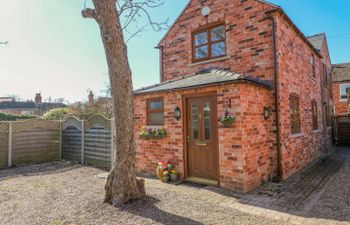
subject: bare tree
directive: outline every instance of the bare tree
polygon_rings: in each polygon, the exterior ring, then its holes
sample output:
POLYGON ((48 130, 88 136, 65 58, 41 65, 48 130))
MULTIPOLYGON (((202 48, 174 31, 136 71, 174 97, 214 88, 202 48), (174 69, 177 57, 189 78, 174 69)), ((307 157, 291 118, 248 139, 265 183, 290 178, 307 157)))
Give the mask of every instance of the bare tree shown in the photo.
POLYGON ((123 33, 131 23, 136 22, 137 17, 144 14, 154 30, 160 30, 165 23, 159 23, 153 22, 148 12, 149 8, 158 7, 162 2, 155 0, 144 0, 140 1, 134 0, 92 0, 95 9, 85 8, 82 12, 83 18, 91 18, 95 19, 100 28, 100 32, 104 46, 108 65, 111 88, 111 92, 113 99, 113 107, 115 122, 115 150, 115 162, 107 178, 105 189, 105 202, 116 205, 124 204, 132 200, 142 198, 145 194, 144 179, 138 180, 135 174, 135 160, 136 154, 134 140, 134 123, 133 90, 130 65, 128 61, 127 50, 123 33), (121 24, 120 16, 125 16, 124 24, 121 24))

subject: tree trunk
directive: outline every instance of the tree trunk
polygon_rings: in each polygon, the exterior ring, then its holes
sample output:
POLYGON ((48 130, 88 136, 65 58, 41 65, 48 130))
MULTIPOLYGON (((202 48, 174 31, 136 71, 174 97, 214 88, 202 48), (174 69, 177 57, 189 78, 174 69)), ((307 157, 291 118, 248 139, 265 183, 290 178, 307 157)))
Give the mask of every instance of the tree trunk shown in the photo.
POLYGON ((113 106, 115 129, 114 148, 115 154, 115 162, 107 178, 105 189, 105 202, 116 205, 123 204, 135 199, 139 199, 145 196, 144 180, 137 180, 135 173, 135 160, 136 154, 134 140, 134 113, 131 71, 128 60, 126 47, 118 13, 116 7, 116 0, 93 0, 95 9, 87 9, 83 10, 82 15, 86 18, 94 18, 97 22, 99 26, 105 50, 109 71, 109 75, 113 100, 113 106))

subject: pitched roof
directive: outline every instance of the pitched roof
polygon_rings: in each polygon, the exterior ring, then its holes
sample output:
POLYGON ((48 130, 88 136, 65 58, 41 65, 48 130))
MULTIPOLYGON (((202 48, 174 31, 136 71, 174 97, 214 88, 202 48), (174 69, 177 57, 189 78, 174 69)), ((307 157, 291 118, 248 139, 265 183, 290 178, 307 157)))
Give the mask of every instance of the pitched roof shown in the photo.
POLYGON ((349 63, 345 63, 333 65, 332 68, 332 77, 334 82, 346 81, 350 81, 350 61, 349 63))
POLYGON ((33 102, 1 102, 0 105, 0 109, 21 109, 23 108, 27 109, 31 109, 36 108, 35 103, 33 102))
POLYGON ((319 52, 322 48, 323 41, 327 38, 326 37, 325 33, 322 33, 318 34, 310 36, 307 37, 307 39, 319 52))
POLYGON ((194 75, 186 76, 173 80, 158 84, 143 88, 134 90, 134 94, 139 94, 155 92, 169 91, 199 87, 230 82, 236 82, 243 81, 261 85, 267 88, 272 88, 268 81, 257 79, 241 74, 236 73, 225 69, 213 68, 209 68, 200 71, 194 75))

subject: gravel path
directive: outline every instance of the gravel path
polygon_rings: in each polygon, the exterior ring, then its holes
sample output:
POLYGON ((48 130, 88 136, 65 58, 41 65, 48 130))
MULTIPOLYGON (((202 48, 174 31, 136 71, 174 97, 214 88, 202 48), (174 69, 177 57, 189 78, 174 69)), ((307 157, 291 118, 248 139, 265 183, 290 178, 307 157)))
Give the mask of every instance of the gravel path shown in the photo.
POLYGON ((96 177, 105 171, 89 167, 84 167, 68 162, 55 162, 0 171, 0 225, 45 224, 61 225, 66 224, 95 224, 138 224, 164 224, 168 225, 175 224, 183 225, 192 224, 196 225, 203 224, 237 224, 242 225, 247 224, 256 225, 260 224, 273 225, 289 223, 270 220, 259 216, 255 216, 227 207, 220 206, 216 203, 205 201, 195 195, 171 190, 167 191, 154 185, 148 185, 146 189, 148 196, 146 200, 129 204, 122 208, 116 208, 102 202, 104 195, 104 179, 96 177))

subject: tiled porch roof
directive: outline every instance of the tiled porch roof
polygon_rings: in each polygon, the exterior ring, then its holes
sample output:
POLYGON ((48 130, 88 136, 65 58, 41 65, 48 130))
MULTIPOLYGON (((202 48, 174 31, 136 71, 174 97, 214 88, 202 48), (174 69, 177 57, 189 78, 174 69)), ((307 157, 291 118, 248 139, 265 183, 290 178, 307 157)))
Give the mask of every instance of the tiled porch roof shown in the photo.
POLYGON ((231 82, 231 83, 236 82, 247 82, 263 86, 267 88, 271 88, 270 82, 254 78, 241 74, 235 73, 231 71, 223 69, 213 68, 205 69, 193 75, 181 77, 181 78, 158 84, 134 90, 134 94, 141 94, 155 92, 169 91, 183 89, 188 89, 198 87, 224 83, 231 82))

